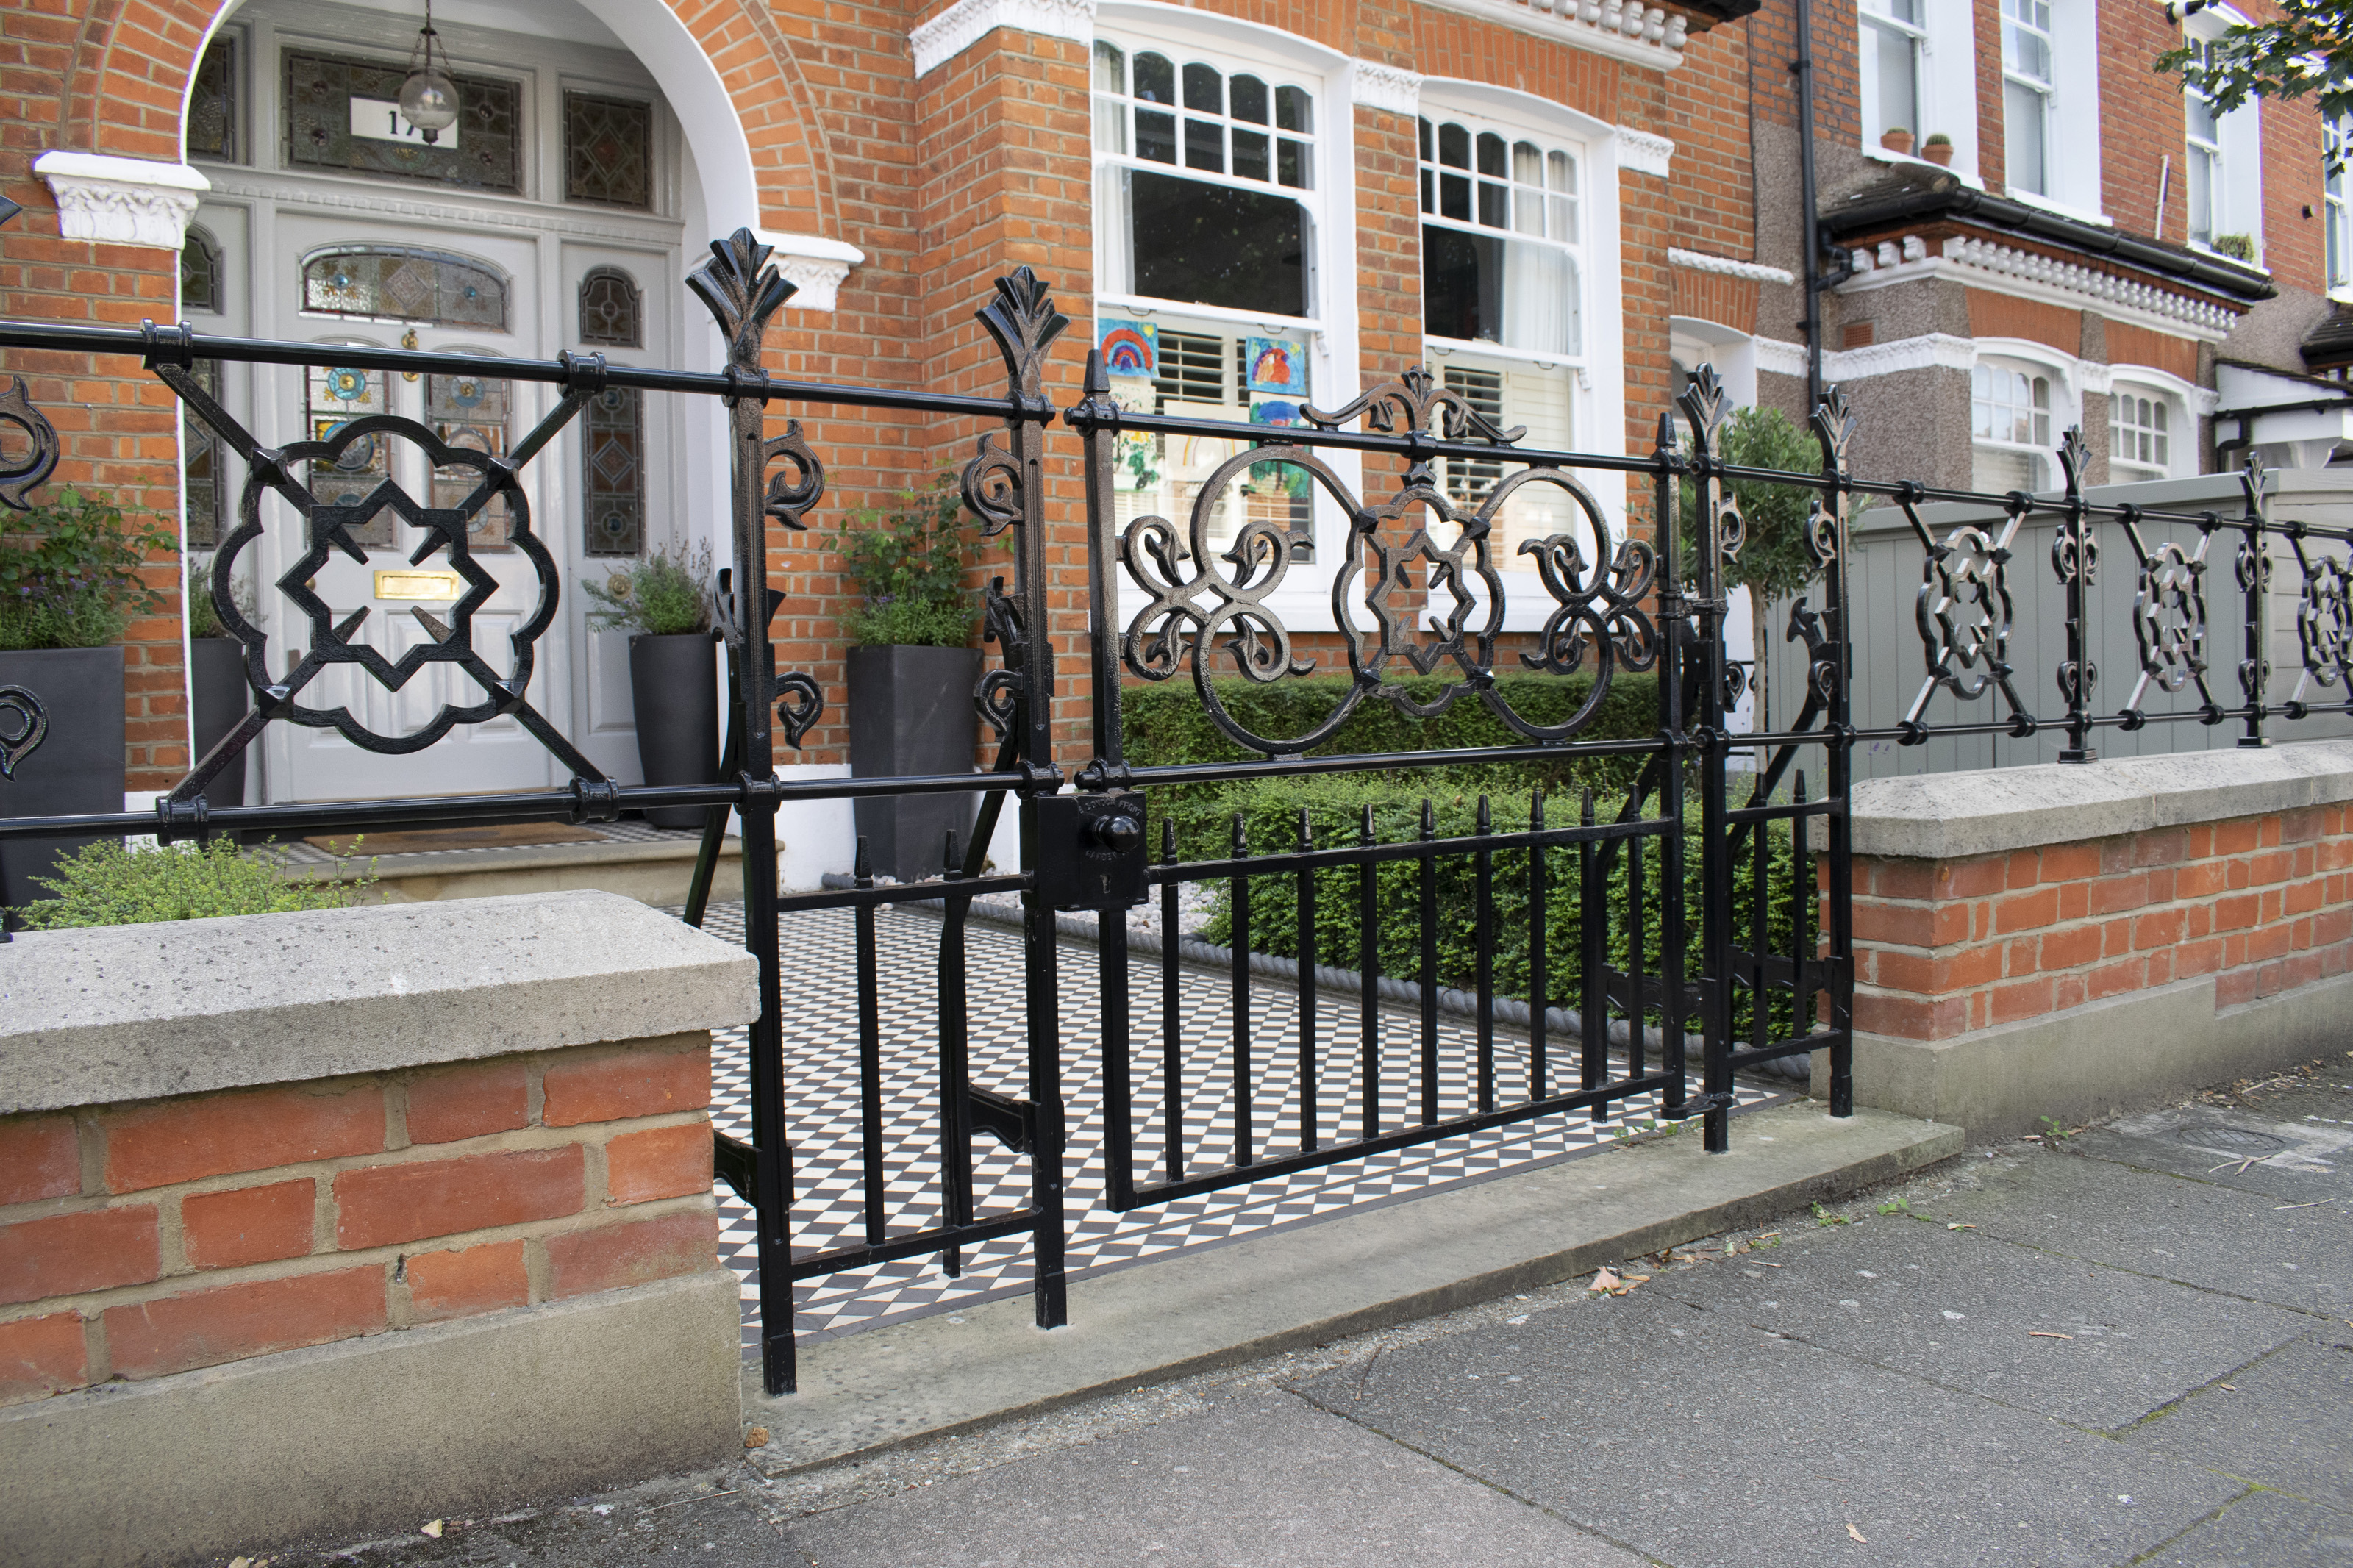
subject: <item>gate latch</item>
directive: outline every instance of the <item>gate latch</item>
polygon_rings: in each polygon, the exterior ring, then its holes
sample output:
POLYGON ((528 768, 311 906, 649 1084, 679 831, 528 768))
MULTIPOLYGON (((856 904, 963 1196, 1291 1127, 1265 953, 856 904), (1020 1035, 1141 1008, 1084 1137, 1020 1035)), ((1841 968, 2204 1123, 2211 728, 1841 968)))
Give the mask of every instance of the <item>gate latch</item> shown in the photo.
POLYGON ((1058 910, 1109 910, 1138 907, 1147 900, 1144 795, 1134 792, 1046 795, 1034 798, 1024 859, 1033 874, 1036 891, 1046 906, 1058 910))

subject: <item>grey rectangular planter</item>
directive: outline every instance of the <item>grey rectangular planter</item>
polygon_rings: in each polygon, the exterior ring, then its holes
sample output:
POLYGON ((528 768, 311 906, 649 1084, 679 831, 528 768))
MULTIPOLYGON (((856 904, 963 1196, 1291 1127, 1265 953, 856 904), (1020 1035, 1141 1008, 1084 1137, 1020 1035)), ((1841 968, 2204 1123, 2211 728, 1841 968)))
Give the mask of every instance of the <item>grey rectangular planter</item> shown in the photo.
MULTIPOLYGON (((851 763, 853 777, 925 775, 975 771, 978 721, 972 697, 982 673, 983 655, 979 649, 892 646, 852 647, 847 657, 851 763)), ((962 846, 967 846, 977 808, 977 794, 864 797, 855 802, 856 831, 867 840, 872 871, 905 881, 934 876, 941 871, 945 832, 954 827, 962 846)))
MULTIPOLYGON (((244 646, 235 638, 208 637, 190 639, 193 751, 191 766, 204 759, 215 745, 236 728, 251 707, 251 690, 245 673, 244 646)), ((244 805, 247 761, 242 753, 228 762, 204 790, 204 798, 212 808, 244 805)))
MULTIPOLYGON (((0 817, 120 812, 125 804, 125 747, 123 652, 120 646, 96 648, 0 652, 0 685, 16 685, 34 692, 49 719, 46 741, 16 767, 15 780, 0 780, 0 817)), ((0 844, 0 901, 14 908, 51 895, 32 879, 51 876, 57 860, 97 840, 96 835, 9 840, 0 844)))

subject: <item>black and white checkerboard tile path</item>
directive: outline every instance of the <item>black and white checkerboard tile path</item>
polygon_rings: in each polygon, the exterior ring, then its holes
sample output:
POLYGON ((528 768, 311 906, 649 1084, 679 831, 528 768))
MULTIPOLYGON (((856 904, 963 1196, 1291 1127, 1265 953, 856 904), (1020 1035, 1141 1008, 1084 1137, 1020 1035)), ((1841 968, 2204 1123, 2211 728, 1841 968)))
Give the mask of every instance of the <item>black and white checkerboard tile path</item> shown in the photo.
MULTIPOLYGON (((1582 1114, 1549 1117, 1116 1215, 1103 1208, 1097 952, 1090 945, 1065 944, 1060 975, 1068 1135, 1068 1266, 1074 1276, 1315 1220, 1589 1152, 1648 1121, 1652 1103, 1637 1099, 1606 1124, 1582 1114)), ((857 1061, 854 917, 845 910, 789 914, 781 928, 786 1115, 793 1156, 792 1238, 797 1254, 863 1240, 857 1061)), ((942 922, 930 913, 886 909, 877 919, 887 1191, 894 1233, 940 1223, 934 977, 942 922)), ((796 1290, 796 1328, 805 1335, 833 1335, 1029 1290, 1028 1240, 1015 1236, 966 1249, 961 1279, 946 1279, 934 1254, 804 1281, 796 1290)), ((1184 1147, 1189 1170, 1229 1164, 1234 1142, 1229 977, 1182 970, 1184 1147)), ((1027 1092, 1021 960, 1018 931, 976 921, 967 933, 971 1079, 1018 1097, 1027 1092)), ((1254 1142, 1260 1154, 1298 1144, 1298 1000, 1294 990, 1253 986, 1250 1037, 1258 1068, 1254 1142)), ((1130 980, 1138 1173, 1164 1174, 1159 973, 1155 961, 1137 960, 1130 980)), ((1317 1006, 1319 1134, 1324 1142, 1358 1130, 1358 1017, 1352 999, 1326 995, 1317 1006)), ((1419 1102, 1419 1023, 1412 1016, 1383 1013, 1382 1124, 1394 1129, 1419 1102)), ((715 1037, 713 1121, 723 1131, 751 1137, 744 1032, 734 1029, 715 1037)), ((975 1205, 983 1215, 1027 1203, 1028 1161, 985 1137, 975 1140, 975 1205)), ((750 1209, 721 1185, 721 1256, 742 1280, 747 1354, 758 1322, 754 1229, 750 1209)), ((1441 1018, 1441 1115, 1468 1110, 1476 1037, 1462 1021, 1441 1018)), ((1525 1084, 1525 1044, 1497 1037, 1498 1082, 1508 1095, 1525 1084)), ((740 903, 712 906, 705 930, 729 941, 742 940, 740 903)), ((1778 1099, 1770 1090, 1742 1085, 1743 1107, 1778 1099)))

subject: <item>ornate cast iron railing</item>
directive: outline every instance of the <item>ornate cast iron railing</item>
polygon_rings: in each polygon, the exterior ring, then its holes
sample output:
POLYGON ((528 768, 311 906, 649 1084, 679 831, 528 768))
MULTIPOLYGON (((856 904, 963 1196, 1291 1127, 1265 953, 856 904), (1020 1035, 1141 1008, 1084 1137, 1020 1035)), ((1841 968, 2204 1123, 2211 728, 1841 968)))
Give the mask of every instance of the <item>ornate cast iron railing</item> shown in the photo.
MULTIPOLYGON (((785 779, 776 747, 799 748, 825 706, 812 674, 776 670, 766 560, 775 531, 801 531, 826 500, 823 461, 796 421, 772 435, 769 409, 886 409, 991 425, 963 472, 963 499, 982 532, 1012 535, 1013 574, 986 590, 986 635, 1001 656, 973 698, 998 748, 975 827, 933 883, 878 887, 860 862, 849 886, 782 894, 769 876, 745 876, 744 940, 760 963, 762 1009, 750 1035, 753 1138, 717 1140, 718 1173, 756 1209, 765 1386, 793 1386, 795 1282, 893 1259, 934 1256, 951 1275, 983 1241, 1028 1237, 1037 1322, 1066 1321, 1065 1035, 1059 966, 1073 928, 1096 948, 1107 1203, 1121 1211, 1547 1115, 1613 1116, 1646 1097, 1667 1118, 1701 1117, 1707 1149, 1725 1150, 1736 1072, 1826 1055, 1831 1111, 1852 1112, 1851 877, 1845 805, 1856 744, 2059 726, 2082 761, 2097 729, 2189 717, 2263 741, 2270 720, 2345 710, 2350 664, 2345 531, 2272 522, 2254 471, 2240 518, 2094 506, 2083 498, 2081 441, 2069 435, 2064 497, 1978 496, 1857 479, 1847 459, 1858 416, 1835 391, 1811 414, 1818 472, 1745 470, 1722 460, 1725 390, 1704 367, 1641 456, 1529 450, 1418 367, 1284 430, 1124 409, 1094 354, 1072 406, 1047 396, 1049 356, 1068 322, 1027 268, 999 280, 978 315, 1004 360, 1004 390, 987 396, 776 379, 760 363, 768 325, 792 289, 741 230, 690 280, 728 345, 716 374, 609 364, 592 353, 537 361, 219 338, 153 323, 136 331, 0 322, 0 348, 138 356, 245 465, 235 528, 212 565, 213 606, 244 647, 254 713, 148 816, 125 813, 0 821, 0 838, 148 831, 167 843, 227 832, 617 817, 623 810, 699 805, 709 816, 686 914, 701 923, 730 811, 740 814, 744 866, 774 866, 776 812, 788 802, 975 791, 976 774, 785 779), (728 416, 733 563, 712 585, 732 691, 723 783, 629 787, 607 779, 529 700, 533 657, 564 589, 519 476, 606 387, 719 399, 728 416), (1280 845, 1235 830, 1222 854, 1185 860, 1161 799, 1200 784, 1496 763, 1620 764, 1640 773, 1616 798, 1529 802, 1523 827, 1501 826, 1483 798, 1471 832, 1383 837, 1369 811, 1354 832, 1320 843, 1304 815, 1280 845), (855 946, 860 1234, 795 1257, 780 921, 817 910, 849 910, 855 946), (379 415, 279 449, 265 446, 194 379, 195 361, 496 376, 555 387, 554 407, 506 455, 457 451, 415 421, 379 415), (209 809, 202 787, 273 722, 332 731, 364 751, 397 755, 495 716, 512 718, 569 771, 565 789, 209 809), (1724 647, 1730 574, 1748 531, 1730 480, 1803 488, 1815 578, 1787 623, 1807 669, 1799 713, 1770 734, 1731 731, 1746 673, 1724 647), (881 905, 940 907, 935 1027, 937 1211, 911 1216, 888 1201, 877 931, 881 905), (1891 498, 1913 524, 1925 564, 1915 613, 1927 678, 1907 715, 1881 731, 1852 723, 1850 508, 1858 495, 1891 498), (366 559, 354 530, 387 509, 408 529, 413 564, 441 555, 469 586, 444 619, 416 611, 427 639, 397 659, 377 653, 307 584, 332 554, 366 559), (1046 473, 1057 422, 1084 473, 1090 761, 1070 780, 1055 762, 1046 473), (972 1082, 968 935, 976 898, 1021 896, 1026 1081, 1020 1097, 972 1082), (2068 604, 2063 714, 2033 716, 2009 652, 2019 524, 2048 511, 2063 519, 2053 564, 2068 604), (2098 714, 2087 633, 2102 518, 2119 522, 2137 559, 2138 680, 2124 711, 2098 714), (1128 684, 1180 680, 1248 761, 1142 766, 1127 762, 1121 711, 1128 684), (1184 982, 1205 956, 1230 972, 1219 1090, 1234 1122, 1230 1143, 1187 1146, 1184 982), (1314 558, 1289 527, 1247 518, 1222 542, 1212 520, 1248 473, 1298 472, 1342 521, 1325 594, 1283 593, 1314 558), (1119 519, 1114 494, 1122 442, 1175 437, 1234 442, 1180 518, 1119 519), (473 482, 454 506, 426 506, 388 479, 359 500, 322 500, 299 474, 371 441, 406 442, 473 482), (1261 1103, 1269 1062, 1252 1029, 1267 955, 1251 952, 1255 892, 1287 888, 1297 929, 1259 942, 1293 952, 1292 1108, 1261 1103), (1415 721, 1475 702, 1514 738, 1506 744, 1335 755, 1351 716, 1377 702, 1415 721), (1213 676, 1275 685, 1310 673, 1309 633, 1333 639, 1349 678, 1328 710, 1284 734, 1239 718, 1213 676), (290 515, 302 548, 274 586, 307 626, 307 649, 289 665, 230 593, 239 556, 290 515), (341 666, 393 692, 438 664, 470 686, 417 728, 390 734, 309 693, 341 666), (508 633, 501 675, 476 622, 491 585, 466 524, 495 502, 533 574, 537 603, 508 633), (2215 537, 2232 544, 2247 626, 2236 705, 2220 701, 2206 664, 2206 562, 2215 537), (2263 584, 2280 537, 2302 571, 2295 690, 2270 701, 2263 584), (976 1189, 972 1140, 983 1134, 1029 1158, 1026 1197, 990 1208, 976 1189), (1188 947, 1177 930, 1187 885, 1222 892, 1232 940, 1223 955, 1188 947), (1411 886, 1414 950, 1383 973, 1381 876, 1401 866, 1411 886), (1570 521, 1502 555, 1498 521, 1523 493, 1556 497, 1570 521), (1654 684, 1656 722, 1645 736, 1596 734, 1613 689, 1635 676, 1654 684), (985 856, 1008 795, 1021 814, 1023 867, 987 876, 985 856), (1405 1093, 1386 1093, 1384 1022, 1402 1005, 1414 1025, 1405 1093), (1567 712, 1532 712, 1500 676, 1586 683, 1567 712), (1453 500, 1433 465, 1458 459, 1508 470, 1472 502, 1453 500), (1932 531, 1917 508, 1952 499, 1992 508, 2005 522, 1932 531), (1648 535, 1617 525, 1592 477, 1641 485, 1648 535), (1357 948, 1333 954, 1316 920, 1323 897, 1353 899, 1357 948), (2002 704, 1986 723, 1930 724, 1936 692, 2002 704), (1465 990, 1440 960, 1447 919, 1467 924, 1476 959, 1465 990), (1526 951, 1523 996, 1504 995, 1493 958, 1507 933, 1526 951), (1157 975, 1131 940, 1130 911, 1158 898, 1157 975), (2197 687, 2202 705, 2187 715, 2144 710, 2145 696, 2197 687), (1321 1016, 1335 999, 1355 1011, 1353 1038, 1328 1037, 1321 1016), (1506 630, 1513 597, 1534 595, 1530 631, 1506 630), (1440 1026, 1447 1013, 1469 1016, 1468 1045, 1440 1026), (2194 549, 2158 538, 2158 525, 2195 531, 2194 549), (1156 1064, 1158 1102, 1135 1094, 1156 1064), (1439 886, 1466 874, 1459 906, 1439 886)), ((0 398, 0 501, 19 506, 56 463, 55 435, 17 381, 0 398)), ((44 719, 29 695, 0 690, 24 727, 0 731, 0 774, 39 741, 44 719)))

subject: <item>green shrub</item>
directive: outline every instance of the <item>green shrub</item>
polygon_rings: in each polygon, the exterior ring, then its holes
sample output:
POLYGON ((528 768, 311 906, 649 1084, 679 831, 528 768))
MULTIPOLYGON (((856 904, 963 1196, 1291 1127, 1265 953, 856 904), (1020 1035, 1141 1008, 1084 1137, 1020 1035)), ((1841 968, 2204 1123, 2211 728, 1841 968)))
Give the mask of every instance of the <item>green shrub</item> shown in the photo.
POLYGON ((707 633, 711 628, 708 590, 714 557, 707 541, 673 557, 667 547, 637 560, 618 563, 602 585, 585 577, 581 584, 592 604, 587 618, 594 627, 659 636, 707 633))
MULTIPOLYGON (((190 638, 228 637, 232 635, 217 613, 210 593, 214 559, 210 554, 190 556, 188 565, 187 622, 190 638)), ((256 592, 250 580, 241 576, 232 578, 232 603, 250 624, 259 616, 256 592)))
MULTIPOLYGON (((1234 817, 1240 813, 1251 853, 1274 854, 1298 848, 1300 814, 1305 812, 1317 848, 1360 843, 1365 808, 1371 807, 1376 841, 1393 844, 1419 837, 1423 799, 1382 774, 1260 781, 1229 787, 1178 820, 1181 850, 1187 858, 1230 855, 1234 817)), ((1573 846, 1546 850, 1546 997, 1552 1005, 1578 1005, 1583 974, 1578 850, 1573 846)), ((1499 850, 1493 856, 1493 972, 1496 995, 1527 998, 1530 970, 1528 851, 1499 850)), ((1473 989, 1478 958, 1475 858, 1460 853, 1435 859, 1438 981, 1446 987, 1473 989)), ((1398 859, 1376 867, 1377 950, 1380 973, 1398 979, 1421 980, 1419 863, 1398 859)), ((1347 970, 1359 967, 1360 868, 1342 866, 1316 872, 1315 961, 1347 970)), ((1294 872, 1250 879, 1250 949, 1298 958, 1298 875, 1294 872)), ((1790 952, 1792 855, 1786 824, 1768 835, 1767 936, 1772 952, 1790 952)), ((1641 845, 1643 971, 1655 978, 1663 945, 1662 843, 1650 838, 1641 845)), ((1609 868, 1609 964, 1626 971, 1633 957, 1632 926, 1627 917, 1632 857, 1622 847, 1609 868)), ((1687 941, 1697 952, 1704 896, 1699 815, 1694 804, 1688 819, 1683 875, 1687 941)), ((1430 798, 1434 836, 1444 839, 1475 833, 1479 801, 1476 794, 1447 794, 1430 798)), ((1738 942, 1754 930, 1750 885, 1753 837, 1735 867, 1734 929, 1738 942)), ((1491 824, 1497 834, 1525 831, 1530 816, 1528 795, 1491 795, 1491 824)), ((1229 945, 1233 933, 1230 882, 1215 883, 1204 937, 1229 945)), ((1562 794, 1546 797, 1546 826, 1575 826, 1579 820, 1580 796, 1562 794)), ((1597 821, 1614 820, 1623 796, 1596 800, 1597 821)), ((1787 1001, 1775 1008, 1777 1029, 1788 1027, 1787 1001)), ((1736 1009, 1736 1026, 1746 1030, 1746 1002, 1736 1009)), ((1156 858, 1162 832, 1155 824, 1149 839, 1156 858)))
POLYGON ((67 488, 10 521, 8 531, 0 534, 0 650, 100 647, 121 641, 132 616, 161 608, 165 597, 139 575, 152 553, 177 548, 173 535, 153 526, 126 529, 124 509, 67 488))
POLYGON ((52 930, 341 908, 359 903, 375 881, 372 866, 347 879, 319 882, 291 880, 268 862, 246 857, 226 838, 203 847, 186 845, 127 850, 119 840, 104 839, 58 861, 56 877, 32 879, 56 896, 12 910, 25 930, 52 930))
POLYGON ((978 612, 976 595, 965 584, 973 556, 974 528, 964 510, 957 474, 943 471, 927 492, 902 491, 894 509, 854 513, 852 526, 826 536, 860 592, 860 603, 845 613, 841 623, 851 640, 862 646, 967 647, 978 612))

